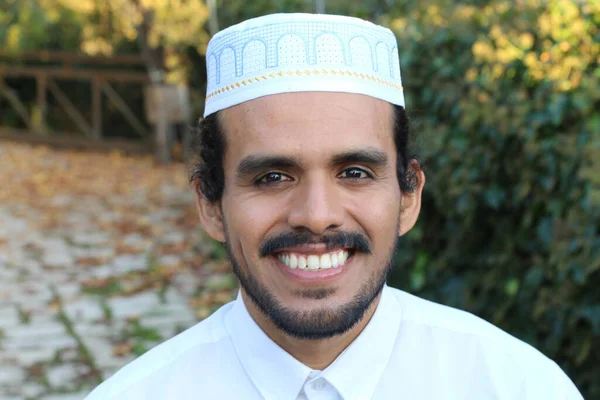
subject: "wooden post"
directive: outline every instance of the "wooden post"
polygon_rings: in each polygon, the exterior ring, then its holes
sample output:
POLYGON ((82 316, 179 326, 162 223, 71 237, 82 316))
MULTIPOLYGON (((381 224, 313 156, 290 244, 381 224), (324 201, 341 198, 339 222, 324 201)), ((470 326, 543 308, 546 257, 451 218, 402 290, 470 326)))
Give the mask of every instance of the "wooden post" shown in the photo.
POLYGON ((219 30, 218 16, 216 0, 208 0, 207 4, 209 11, 209 28, 211 36, 214 36, 219 30))
POLYGON ((37 90, 37 104, 39 112, 39 121, 38 132, 42 135, 48 135, 46 124, 47 108, 47 82, 45 74, 40 74, 36 76, 37 90))
POLYGON ((193 155, 192 148, 191 149, 193 136, 195 132, 196 127, 188 123, 184 125, 183 142, 183 155, 184 165, 187 165, 193 155))
POLYGON ((102 94, 101 90, 102 84, 101 78, 96 76, 92 81, 92 122, 93 138, 96 140, 102 140, 102 94))
POLYGON ((189 104, 189 92, 187 87, 165 84, 155 84, 147 87, 145 92, 146 100, 146 111, 147 119, 154 125, 155 133, 155 140, 156 158, 159 163, 164 164, 171 162, 171 149, 175 136, 176 123, 189 123, 189 117, 190 113, 189 104))
POLYGON ((316 0, 316 13, 323 14, 325 13, 325 0, 316 0))
POLYGON ((155 127, 156 131, 156 157, 160 164, 168 164, 170 161, 170 133, 172 133, 169 122, 167 121, 166 108, 164 104, 165 99, 162 90, 157 90, 155 92, 158 100, 156 103, 157 110, 156 111, 157 119, 155 127))

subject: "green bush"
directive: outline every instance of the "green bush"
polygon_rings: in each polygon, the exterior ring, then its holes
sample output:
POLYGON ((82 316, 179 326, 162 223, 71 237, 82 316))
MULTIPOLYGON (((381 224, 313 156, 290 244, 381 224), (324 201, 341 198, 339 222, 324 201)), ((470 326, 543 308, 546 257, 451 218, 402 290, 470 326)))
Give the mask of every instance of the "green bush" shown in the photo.
POLYGON ((600 399, 600 291, 596 285, 600 282, 600 214, 592 179, 597 178, 600 168, 600 4, 573 0, 525 1, 515 2, 492 2, 487 5, 428 3, 411 10, 402 10, 403 16, 386 20, 398 36, 408 110, 418 137, 427 179, 420 222, 403 240, 391 284, 434 301, 469 310, 535 346, 558 363, 574 381, 586 399, 600 399))

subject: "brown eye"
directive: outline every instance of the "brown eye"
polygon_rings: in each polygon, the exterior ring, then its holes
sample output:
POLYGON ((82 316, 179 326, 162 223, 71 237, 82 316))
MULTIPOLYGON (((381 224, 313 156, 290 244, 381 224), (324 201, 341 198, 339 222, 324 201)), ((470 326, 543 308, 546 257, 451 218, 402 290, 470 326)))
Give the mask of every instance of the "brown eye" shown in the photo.
POLYGON ((265 184, 269 185, 291 180, 292 179, 282 173, 274 172, 270 172, 264 175, 255 182, 258 184, 265 184))
POLYGON ((351 168, 344 170, 340 175, 341 178, 350 179, 362 179, 371 178, 371 175, 362 169, 358 168, 351 168))

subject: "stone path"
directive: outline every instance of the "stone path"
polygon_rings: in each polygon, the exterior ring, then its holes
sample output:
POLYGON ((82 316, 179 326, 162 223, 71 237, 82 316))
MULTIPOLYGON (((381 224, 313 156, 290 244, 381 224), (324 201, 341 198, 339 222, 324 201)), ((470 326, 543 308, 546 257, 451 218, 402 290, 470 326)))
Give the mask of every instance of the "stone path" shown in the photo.
POLYGON ((152 347, 196 323, 235 295, 235 282, 219 248, 206 239, 199 228, 192 194, 186 182, 183 166, 157 167, 150 159, 127 157, 116 154, 93 154, 62 152, 0 142, 0 182, 9 182, 0 193, 0 399, 82 399, 95 386, 125 364, 152 347))

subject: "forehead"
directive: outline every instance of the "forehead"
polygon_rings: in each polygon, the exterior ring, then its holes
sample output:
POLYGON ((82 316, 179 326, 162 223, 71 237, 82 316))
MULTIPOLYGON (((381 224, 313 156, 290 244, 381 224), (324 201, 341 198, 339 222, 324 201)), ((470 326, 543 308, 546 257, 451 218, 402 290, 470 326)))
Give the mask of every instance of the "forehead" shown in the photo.
POLYGON ((364 95, 357 94, 326 92, 302 92, 280 94, 258 98, 227 109, 220 113, 220 120, 227 139, 227 151, 225 157, 225 166, 252 153, 265 154, 291 154, 304 158, 327 156, 350 148, 355 149, 367 146, 387 151, 394 151, 393 128, 393 106, 387 102, 364 95))

